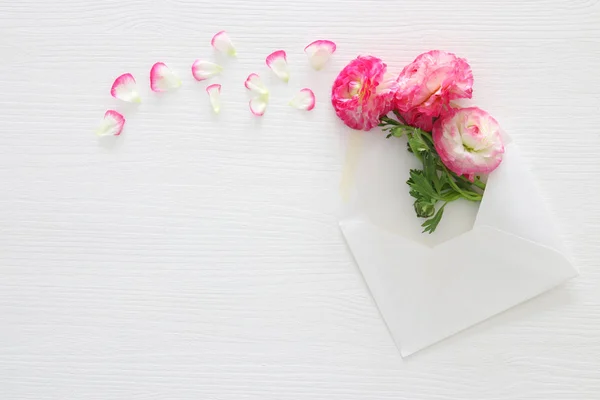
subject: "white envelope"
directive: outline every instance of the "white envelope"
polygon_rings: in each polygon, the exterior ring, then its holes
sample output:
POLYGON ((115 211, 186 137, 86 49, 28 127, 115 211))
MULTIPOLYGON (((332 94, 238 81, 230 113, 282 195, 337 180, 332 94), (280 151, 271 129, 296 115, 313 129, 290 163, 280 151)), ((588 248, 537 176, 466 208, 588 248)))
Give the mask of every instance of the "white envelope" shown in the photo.
POLYGON ((405 151, 405 143, 395 145, 394 151, 384 150, 391 144, 377 135, 361 154, 375 163, 360 163, 355 167, 358 175, 361 170, 372 177, 361 180, 366 186, 357 181, 357 195, 364 200, 355 202, 347 218, 340 221, 341 230, 402 356, 407 356, 544 292, 577 275, 577 271, 568 260, 541 198, 535 189, 533 180, 515 143, 507 143, 504 161, 489 177, 486 190, 478 211, 474 207, 470 212, 475 219, 474 226, 469 231, 469 211, 465 212, 465 203, 454 202, 448 205, 437 232, 446 229, 441 235, 448 235, 447 229, 457 226, 464 232, 432 247, 422 243, 431 238, 415 236, 421 234, 417 224, 423 222, 414 215, 406 183, 410 161, 403 161, 390 167, 391 158, 415 158, 405 151), (391 173, 398 182, 395 194, 402 190, 407 193, 394 200, 389 198, 392 192, 380 193, 384 184, 372 181, 391 173), (392 232, 386 214, 392 221, 399 211, 415 222, 404 220, 410 232, 419 232, 412 236, 392 232))

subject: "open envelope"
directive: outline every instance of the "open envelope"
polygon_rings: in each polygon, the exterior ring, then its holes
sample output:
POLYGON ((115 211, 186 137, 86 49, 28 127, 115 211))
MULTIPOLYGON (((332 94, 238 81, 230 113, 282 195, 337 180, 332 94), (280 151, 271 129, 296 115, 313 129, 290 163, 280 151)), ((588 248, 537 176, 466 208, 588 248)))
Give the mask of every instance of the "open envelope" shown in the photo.
MULTIPOLYGON (((354 207, 347 218, 340 221, 342 232, 402 356, 407 356, 544 292, 577 275, 577 271, 566 257, 549 215, 519 152, 514 143, 508 143, 503 163, 489 177, 485 193, 476 216, 473 228, 432 247, 392 231, 373 221, 360 205, 354 207)), ((452 223, 451 212, 456 202, 448 205, 440 226, 452 223)), ((397 176, 405 187, 408 169, 397 169, 388 170, 397 176)), ((388 202, 378 213, 396 212, 400 205, 388 202)), ((418 222, 412 208, 406 203, 401 210, 418 222)), ((379 169, 378 175, 388 173, 379 169)), ((405 157, 396 153, 394 157, 405 157)))

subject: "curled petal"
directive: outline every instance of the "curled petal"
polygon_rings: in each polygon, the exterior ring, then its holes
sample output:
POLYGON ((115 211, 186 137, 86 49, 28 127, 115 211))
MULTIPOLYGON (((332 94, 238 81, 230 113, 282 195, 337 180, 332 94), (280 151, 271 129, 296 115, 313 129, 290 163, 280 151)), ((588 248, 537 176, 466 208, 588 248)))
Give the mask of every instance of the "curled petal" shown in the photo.
POLYGON ((120 135, 123 129, 125 122, 125 118, 121 114, 116 111, 112 110, 108 110, 105 114, 103 120, 95 131, 98 136, 116 136, 120 135))
POLYGON ((267 56, 266 61, 267 66, 281 79, 286 82, 290 81, 289 80, 289 71, 287 61, 286 52, 282 50, 278 50, 267 56))
POLYGON ((316 99, 313 91, 308 88, 303 88, 289 103, 289 105, 295 108, 308 111, 312 110, 315 106, 316 99))
POLYGON ((212 47, 221 52, 233 57, 235 57, 237 53, 235 48, 229 37, 225 31, 221 31, 216 34, 212 37, 211 43, 212 47))
POLYGON ((111 88, 111 94, 113 97, 123 101, 137 103, 141 103, 141 98, 138 91, 136 82, 133 76, 130 73, 126 73, 116 78, 111 88))
POLYGON ((311 65, 315 70, 319 70, 323 68, 332 55, 336 50, 336 45, 334 42, 327 40, 316 40, 308 45, 304 50, 308 57, 311 65))
POLYGON ((263 83, 259 75, 255 73, 251 73, 248 77, 245 82, 245 87, 253 93, 259 95, 264 95, 269 93, 268 89, 263 83))
POLYGON ((251 100, 249 104, 251 112, 256 116, 261 116, 265 113, 268 102, 268 98, 265 97, 267 96, 259 96, 251 100))
POLYGON ((219 84, 212 84, 207 87, 206 90, 209 96, 210 102, 214 112, 217 114, 220 112, 220 99, 221 85, 219 84))
POLYGON ((175 89, 181 86, 181 81, 179 77, 165 64, 161 62, 157 62, 152 66, 150 74, 150 85, 152 90, 156 92, 165 92, 170 90, 175 89))
POLYGON ((199 60, 195 60, 192 66, 192 74, 197 81, 201 81, 212 77, 221 73, 223 69, 220 65, 211 62, 199 60))

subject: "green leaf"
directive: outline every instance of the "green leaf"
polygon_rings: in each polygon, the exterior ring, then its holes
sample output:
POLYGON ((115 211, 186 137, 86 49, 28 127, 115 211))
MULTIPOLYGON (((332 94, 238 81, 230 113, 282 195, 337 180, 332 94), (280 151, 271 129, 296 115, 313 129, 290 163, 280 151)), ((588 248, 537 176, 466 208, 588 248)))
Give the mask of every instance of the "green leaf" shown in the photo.
POLYGON ((438 194, 441 190, 441 187, 439 187, 439 180, 437 170, 437 164, 436 160, 430 151, 423 153, 422 159, 423 161, 423 169, 425 177, 430 181, 438 194))
POLYGON ((407 183, 413 190, 421 194, 422 198, 436 200, 441 200, 441 196, 437 193, 433 187, 431 182, 424 175, 422 170, 410 169, 410 177, 407 183))
POLYGON ((429 234, 433 233, 436 229, 442 218, 443 214, 444 208, 447 203, 444 203, 438 210, 433 217, 425 221, 421 226, 424 227, 423 233, 428 232, 429 234))
POLYGON ((421 154, 430 150, 427 144, 419 137, 413 136, 408 139, 408 144, 412 151, 415 155, 421 154))
POLYGON ((438 179, 438 184, 436 188, 439 194, 440 193, 447 187, 450 187, 447 181, 447 175, 444 173, 442 173, 440 177, 438 179))

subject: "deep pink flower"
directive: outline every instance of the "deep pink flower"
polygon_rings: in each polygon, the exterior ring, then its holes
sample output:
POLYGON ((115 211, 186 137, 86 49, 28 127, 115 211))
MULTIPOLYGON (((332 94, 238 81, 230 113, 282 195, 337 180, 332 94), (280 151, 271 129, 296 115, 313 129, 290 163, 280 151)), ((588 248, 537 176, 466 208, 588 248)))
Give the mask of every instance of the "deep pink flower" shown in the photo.
POLYGON ((360 56, 348 64, 340 73, 333 84, 332 93, 332 103, 337 115, 349 127, 359 130, 369 130, 378 125, 380 116, 386 114, 391 111, 394 92, 397 88, 396 78, 386 75, 386 64, 378 58, 370 56, 360 56))
POLYGON ((398 78, 398 88, 395 98, 395 107, 402 112, 418 112, 433 117, 438 117, 443 111, 448 109, 450 101, 455 99, 472 97, 473 74, 470 67, 466 60, 458 57, 451 53, 434 50, 420 55, 410 64, 405 67, 398 78))
POLYGON ((452 171, 459 175, 466 175, 471 181, 476 174, 486 174, 492 172, 501 163, 504 149, 499 125, 495 119, 486 112, 476 107, 459 109, 452 109, 436 121, 433 128, 433 139, 435 148, 445 166, 452 171))
POLYGON ((432 131, 433 124, 434 122, 432 117, 415 110, 412 110, 407 112, 400 112, 401 116, 408 125, 421 129, 428 132, 432 131))

